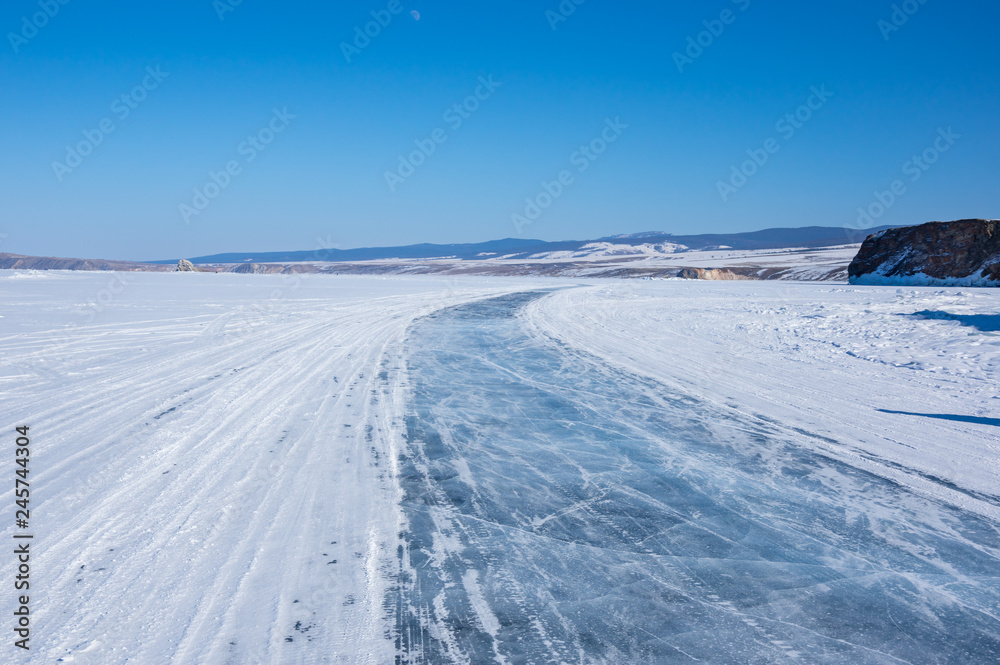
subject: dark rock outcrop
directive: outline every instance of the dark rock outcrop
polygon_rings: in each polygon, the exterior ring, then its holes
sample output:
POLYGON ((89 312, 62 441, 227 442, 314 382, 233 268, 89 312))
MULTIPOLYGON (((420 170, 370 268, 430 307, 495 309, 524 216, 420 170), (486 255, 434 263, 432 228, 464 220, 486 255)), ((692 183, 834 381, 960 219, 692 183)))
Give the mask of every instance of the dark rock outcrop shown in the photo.
POLYGON ((933 222, 917 226, 894 228, 868 236, 849 268, 849 281, 853 284, 951 286, 1000 286, 1000 220, 971 219, 949 222, 933 222))
POLYGON ((179 272, 201 272, 198 268, 193 265, 191 261, 184 259, 182 259, 178 262, 176 270, 179 272))

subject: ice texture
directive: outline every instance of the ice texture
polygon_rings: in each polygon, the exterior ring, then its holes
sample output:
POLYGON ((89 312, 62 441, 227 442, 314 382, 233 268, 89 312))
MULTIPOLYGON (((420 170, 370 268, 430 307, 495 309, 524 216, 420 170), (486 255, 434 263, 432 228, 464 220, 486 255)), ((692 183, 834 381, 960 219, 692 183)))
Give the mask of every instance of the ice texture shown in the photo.
POLYGON ((792 438, 778 423, 738 415, 606 364, 590 355, 526 330, 518 310, 546 294, 537 291, 500 297, 443 310, 413 324, 406 343, 410 386, 407 445, 399 465, 405 523, 398 582, 387 601, 394 614, 399 663, 818 663, 843 665, 1000 662, 1000 527, 988 519, 912 493, 902 486, 824 455, 805 433, 792 438))

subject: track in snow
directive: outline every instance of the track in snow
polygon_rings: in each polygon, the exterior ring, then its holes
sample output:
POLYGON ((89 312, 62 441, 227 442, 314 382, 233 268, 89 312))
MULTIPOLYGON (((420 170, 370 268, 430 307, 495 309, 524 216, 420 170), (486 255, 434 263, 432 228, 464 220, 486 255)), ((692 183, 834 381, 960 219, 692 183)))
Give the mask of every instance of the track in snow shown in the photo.
MULTIPOLYGON (((398 389, 379 375, 384 362, 391 365, 412 319, 442 306, 508 290, 482 287, 452 290, 441 280, 304 279, 289 286, 278 278, 181 274, 128 276, 129 287, 90 322, 62 335, 66 322, 84 322, 72 309, 109 278, 98 274, 52 274, 2 291, 4 324, 0 337, 0 401, 7 425, 29 424, 32 436, 32 642, 27 655, 6 640, 0 649, 0 662, 21 663, 232 665, 345 662, 378 664, 393 660, 385 607, 386 563, 394 561, 398 524, 398 498, 390 463, 402 426, 398 389)), ((12 581, 14 556, 0 556, 0 578, 12 581)), ((7 617, 12 616, 13 591, 0 599, 7 617)), ((10 543, 13 510, 0 535, 10 543)))
POLYGON ((406 347, 411 395, 407 449, 399 471, 407 529, 400 553, 400 578, 389 599, 396 606, 397 663, 834 663, 843 665, 1000 662, 1000 528, 990 521, 920 497, 891 482, 816 453, 804 439, 791 440, 777 424, 740 419, 646 379, 627 374, 551 340, 530 336, 518 318, 518 309, 545 294, 533 291, 446 309, 414 323, 406 347))

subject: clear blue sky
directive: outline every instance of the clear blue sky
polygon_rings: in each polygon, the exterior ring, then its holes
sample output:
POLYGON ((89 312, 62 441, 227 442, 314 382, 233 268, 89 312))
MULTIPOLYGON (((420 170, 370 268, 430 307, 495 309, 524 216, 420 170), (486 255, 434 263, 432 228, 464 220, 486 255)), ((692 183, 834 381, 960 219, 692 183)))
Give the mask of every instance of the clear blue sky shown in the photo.
POLYGON ((897 179, 906 188, 876 222, 900 224, 975 216, 1000 217, 1000 51, 996 46, 997 3, 927 0, 890 31, 893 1, 852 0, 830 3, 748 0, 674 3, 585 1, 565 20, 553 20, 561 2, 400 2, 394 15, 383 0, 282 3, 264 0, 180 0, 160 3, 69 0, 7 0, 0 9, 0 227, 2 252, 129 259, 173 258, 231 251, 312 249, 321 243, 345 247, 433 242, 469 242, 514 236, 573 240, 647 230, 687 233, 752 230, 773 226, 850 225, 897 179), (573 181, 527 226, 512 221, 565 170, 573 181), (421 140, 436 150, 392 189, 385 178, 421 140), (382 9, 392 19, 366 47, 345 54, 343 48, 382 9), (769 158, 744 184, 730 170, 749 159, 748 150, 769 158), (702 34, 703 51, 679 66, 676 58, 707 26, 722 34, 702 34), (616 140, 592 160, 574 153, 603 134, 616 140), (103 124, 114 129, 77 162, 66 150, 95 139, 103 124), (482 99, 466 119, 445 112, 478 91, 482 99), (232 162, 236 173, 217 192, 210 177, 232 162), (182 205, 193 209, 206 185, 215 197, 197 214, 184 216, 182 205), (777 121, 796 111, 809 118, 791 133, 777 121), (907 161, 929 149, 937 162, 914 168, 907 161), (480 76, 502 84, 491 93, 479 85, 480 76), (833 95, 823 103, 809 91, 824 87, 833 95), (722 198, 719 181, 741 184, 722 198), (948 127, 961 138, 939 141, 935 140, 948 127), (607 118, 628 126, 605 132, 607 118), (274 109, 296 117, 276 120, 274 109))

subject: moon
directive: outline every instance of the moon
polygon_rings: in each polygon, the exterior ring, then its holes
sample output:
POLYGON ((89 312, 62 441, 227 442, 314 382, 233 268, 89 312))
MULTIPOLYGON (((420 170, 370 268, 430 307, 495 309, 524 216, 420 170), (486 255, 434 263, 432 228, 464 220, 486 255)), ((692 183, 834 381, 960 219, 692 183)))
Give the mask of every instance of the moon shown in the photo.
POLYGON ((415 10, 413 10, 410 12, 415 21, 419 21, 420 19, 420 15, 419 11, 415 10))

